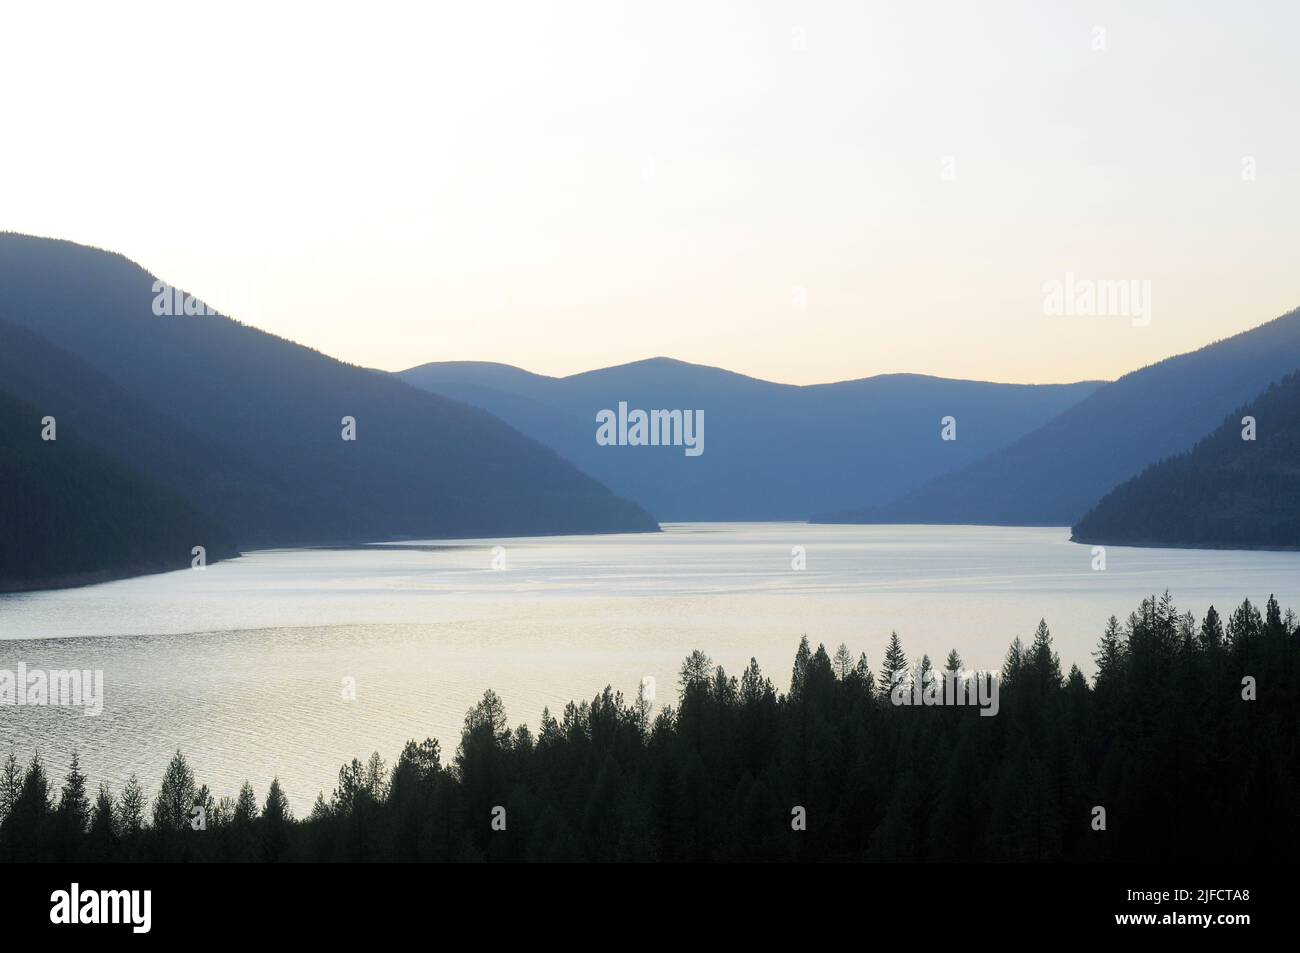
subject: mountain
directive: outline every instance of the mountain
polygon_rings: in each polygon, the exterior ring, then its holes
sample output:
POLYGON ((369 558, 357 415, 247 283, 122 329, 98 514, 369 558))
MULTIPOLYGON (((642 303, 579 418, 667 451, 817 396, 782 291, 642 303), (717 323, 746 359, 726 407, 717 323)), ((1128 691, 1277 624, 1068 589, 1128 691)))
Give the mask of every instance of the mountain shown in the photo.
POLYGON ((1099 382, 1036 386, 975 382, 902 374, 807 386, 778 384, 719 369, 660 357, 555 379, 501 364, 466 362, 429 363, 400 372, 401 379, 429 391, 482 407, 571 460, 619 493, 643 504, 661 520, 800 520, 829 507, 891 499, 929 478, 969 462, 1008 443, 1094 392, 1099 382), (631 410, 698 410, 704 413, 703 453, 689 457, 682 446, 602 446, 596 441, 598 412, 617 411, 621 401, 631 410), (941 417, 959 418, 961 440, 939 441, 941 417))
POLYGON ((77 432, 87 445, 185 498, 194 509, 228 530, 239 548, 410 538, 655 531, 653 518, 542 446, 481 410, 420 391, 386 374, 357 367, 217 314, 195 301, 194 314, 156 315, 162 283, 123 256, 66 242, 5 233, 0 242, 0 388, 48 413, 63 413, 60 432, 77 432), (356 440, 343 440, 344 417, 354 418, 356 440))
MULTIPOLYGON (((143 471, 165 489, 190 500, 192 506, 248 547, 276 542, 278 533, 298 512, 290 484, 225 455, 220 447, 187 428, 174 418, 126 392, 82 359, 12 322, 0 320, 0 381, 3 387, 39 410, 38 419, 48 415, 56 420, 60 439, 73 438, 128 467, 143 471)), ((292 525, 293 532, 306 534, 309 529, 304 516, 292 525)))
POLYGON ((193 546, 203 545, 210 562, 236 554, 228 536, 183 499, 91 447, 74 432, 55 428, 53 440, 42 439, 43 411, 0 392, 0 488, 0 591, 82 584, 120 576, 189 567, 193 546))
POLYGON ((1186 450, 1217 426, 1228 409, 1245 404, 1269 383, 1300 367, 1300 308, 1249 331, 1137 370, 1107 385, 1007 447, 965 467, 938 478, 886 505, 866 504, 846 512, 827 506, 819 522, 935 523, 1070 526, 1107 492, 1154 462, 1186 450))
POLYGON ((1189 452, 1158 462, 1109 493, 1074 526, 1074 540, 1087 543, 1235 548, 1300 548, 1300 371, 1276 383, 1250 403, 1229 415, 1215 431, 1197 443, 1189 452), (1254 417, 1254 440, 1244 439, 1243 417, 1254 417))

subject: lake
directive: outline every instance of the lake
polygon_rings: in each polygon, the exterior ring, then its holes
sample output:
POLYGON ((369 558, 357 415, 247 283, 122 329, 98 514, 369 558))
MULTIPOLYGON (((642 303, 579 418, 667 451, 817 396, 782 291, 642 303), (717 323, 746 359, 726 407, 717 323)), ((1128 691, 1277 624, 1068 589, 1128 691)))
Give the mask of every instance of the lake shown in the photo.
POLYGON ((173 750, 184 750, 198 778, 220 796, 251 780, 261 801, 272 776, 278 775, 297 813, 306 813, 318 791, 331 792, 341 762, 378 750, 390 764, 408 738, 437 737, 450 761, 466 711, 490 686, 503 698, 512 722, 536 728, 544 705, 557 714, 569 699, 590 698, 607 684, 633 697, 644 676, 655 679, 657 705, 674 703, 677 671, 685 654, 699 647, 736 676, 753 655, 780 690, 786 689, 799 637, 865 652, 876 671, 891 630, 897 630, 911 661, 927 652, 938 665, 954 646, 970 668, 999 667, 1014 636, 1030 639, 1040 617, 1048 619, 1065 670, 1073 663, 1091 675, 1092 653, 1109 614, 1125 618, 1143 596, 1169 588, 1180 608, 1201 615, 1212 602, 1224 615, 1245 597, 1261 604, 1273 592, 1284 607, 1300 607, 1300 553, 1107 548, 1105 571, 1093 571, 1091 547, 1069 543, 1067 529, 915 526, 821 526, 798 523, 668 524, 662 534, 449 541, 355 548, 256 552, 227 563, 66 591, 0 596, 0 668, 103 670, 103 713, 93 717, 71 708, 0 707, 0 757, 12 747, 24 761, 38 748, 58 781, 75 746, 93 788, 106 779, 117 793, 128 774, 137 771, 151 795, 173 750), (805 569, 793 569, 795 547, 803 547, 805 569), (355 686, 355 698, 344 698, 345 679, 355 686))

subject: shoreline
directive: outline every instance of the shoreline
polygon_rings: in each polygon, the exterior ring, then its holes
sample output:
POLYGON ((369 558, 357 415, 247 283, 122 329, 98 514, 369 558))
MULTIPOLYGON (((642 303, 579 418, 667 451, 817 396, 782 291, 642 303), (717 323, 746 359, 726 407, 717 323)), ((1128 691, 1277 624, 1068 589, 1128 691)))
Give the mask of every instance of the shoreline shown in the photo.
MULTIPOLYGON (((237 550, 230 554, 207 558, 206 566, 235 560, 256 553, 290 550, 360 550, 372 548, 425 548, 400 545, 416 541, 432 543, 453 540, 487 540, 509 538, 535 539, 578 536, 641 535, 663 533, 662 524, 656 523, 655 529, 598 531, 582 533, 498 534, 479 536, 429 537, 396 537, 374 540, 346 540, 305 544, 289 544, 237 550)), ((109 569, 22 581, 0 579, 0 597, 41 592, 63 591, 190 569, 188 565, 169 567, 127 568, 109 569)))

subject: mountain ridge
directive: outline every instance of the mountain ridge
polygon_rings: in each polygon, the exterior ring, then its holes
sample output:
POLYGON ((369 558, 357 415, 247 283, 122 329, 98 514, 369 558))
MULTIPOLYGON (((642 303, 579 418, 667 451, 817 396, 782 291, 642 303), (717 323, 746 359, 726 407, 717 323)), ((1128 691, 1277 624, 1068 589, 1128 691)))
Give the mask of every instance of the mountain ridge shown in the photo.
POLYGON ((516 365, 503 362, 480 360, 453 360, 429 361, 393 372, 377 371, 398 376, 413 375, 423 370, 438 368, 444 369, 462 367, 507 370, 529 378, 545 381, 568 381, 585 378, 591 375, 637 367, 656 365, 672 365, 699 369, 770 386, 802 390, 855 384, 883 380, 914 380, 977 384, 1013 387, 1049 387, 1098 386, 1111 382, 1104 379, 1084 379, 1062 382, 1036 382, 1030 383, 986 380, 907 371, 885 372, 865 376, 805 384, 794 384, 770 380, 719 366, 689 361, 664 355, 658 355, 562 375, 547 375, 516 365))
POLYGON ((1220 425, 1185 453, 1163 459, 1108 492, 1071 530, 1074 542, 1114 545, 1209 548, 1300 549, 1300 370, 1277 381, 1255 399, 1228 414, 1220 425), (1243 439, 1245 418, 1253 418, 1253 439, 1243 439))
POLYGON ((805 386, 772 382, 707 365, 658 356, 556 378, 482 362, 427 362, 397 373, 402 379, 435 393, 482 407, 565 456, 624 496, 640 501, 664 520, 804 520, 833 500, 858 502, 864 485, 883 500, 913 486, 922 476, 933 475, 1006 443, 1094 391, 1099 382, 1023 386, 899 373, 805 386), (595 437, 596 414, 622 402, 632 408, 702 410, 705 422, 705 453, 689 460, 665 448, 598 447, 595 437), (967 441, 958 446, 931 441, 948 413, 960 413, 968 420, 967 441))
POLYGON ((0 390, 26 403, 58 405, 71 427, 79 417, 94 449, 177 491, 231 532, 239 549, 412 538, 481 538, 569 533, 654 532, 659 525, 642 507, 617 496, 555 453, 486 412, 421 391, 391 376, 341 361, 220 314, 160 316, 153 310, 157 278, 123 255, 68 242, 0 233, 0 343, 10 360, 0 390), (344 439, 344 417, 356 420, 355 440, 344 439), (189 468, 192 485, 172 470, 189 468))
POLYGON ((915 489, 890 502, 817 514, 815 522, 924 523, 1072 526, 1104 493, 1155 461, 1186 450, 1218 424, 1226 410, 1249 401, 1269 384, 1300 366, 1300 308, 1246 331, 1137 369, 1104 386, 1048 422, 997 451, 915 489))

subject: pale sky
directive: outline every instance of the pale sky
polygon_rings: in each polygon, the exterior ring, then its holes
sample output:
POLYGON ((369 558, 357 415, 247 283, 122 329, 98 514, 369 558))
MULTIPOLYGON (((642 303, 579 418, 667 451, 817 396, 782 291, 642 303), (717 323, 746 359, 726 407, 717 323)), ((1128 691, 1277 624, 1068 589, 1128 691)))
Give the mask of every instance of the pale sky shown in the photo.
POLYGON ((810 383, 899 371, 1030 383, 1108 377, 1254 326, 1300 304, 1300 71, 1295 65, 1300 3, 1288 2, 713 2, 213 4, 202 14, 176 4, 6 3, 0 23, 0 227, 112 248, 247 322, 358 364, 393 370, 432 360, 495 360, 557 375, 663 354, 783 382, 810 383), (1044 315, 1043 284, 1066 276, 1152 282, 1151 321, 1044 315))

